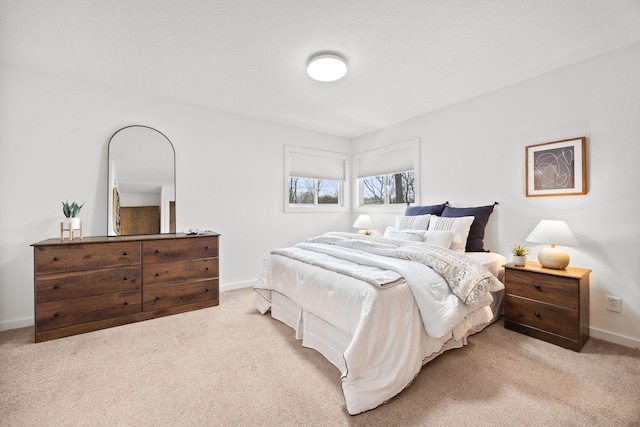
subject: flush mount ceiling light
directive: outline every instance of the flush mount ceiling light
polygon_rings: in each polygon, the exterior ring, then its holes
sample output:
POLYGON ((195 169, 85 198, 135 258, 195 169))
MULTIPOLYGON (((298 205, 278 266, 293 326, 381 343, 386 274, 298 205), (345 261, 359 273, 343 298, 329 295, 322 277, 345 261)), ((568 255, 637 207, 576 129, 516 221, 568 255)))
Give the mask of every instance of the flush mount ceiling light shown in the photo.
POLYGON ((347 72, 347 66, 345 61, 341 56, 334 54, 325 53, 312 56, 309 61, 307 68, 307 72, 310 77, 316 80, 326 82, 335 81, 343 77, 347 72))

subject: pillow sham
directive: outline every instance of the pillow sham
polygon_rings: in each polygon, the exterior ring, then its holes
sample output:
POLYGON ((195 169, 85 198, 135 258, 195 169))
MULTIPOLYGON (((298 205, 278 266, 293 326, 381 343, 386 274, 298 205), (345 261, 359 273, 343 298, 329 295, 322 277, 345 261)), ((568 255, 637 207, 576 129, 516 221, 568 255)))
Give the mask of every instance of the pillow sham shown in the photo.
POLYGON ((406 216, 412 216, 430 214, 437 215, 441 215, 443 211, 447 204, 439 204, 441 205, 417 206, 407 206, 405 213, 406 216))
POLYGON ((472 222, 473 224, 474 216, 461 217, 457 218, 451 217, 442 217, 432 216, 429 223, 428 231, 451 231, 455 233, 449 249, 459 252, 465 252, 466 244, 472 222))
POLYGON ((473 216, 474 220, 471 225, 465 248, 466 252, 487 252, 483 247, 483 241, 485 233, 485 227, 494 208, 494 204, 489 206, 485 206, 461 208, 446 206, 442 213, 442 217, 462 217, 473 216))
POLYGON ((385 231, 383 238, 390 239, 410 241, 422 242, 425 236, 426 230, 411 230, 407 229, 403 230, 399 230, 393 227, 388 226, 385 231))
POLYGON ((414 230, 427 230, 428 228, 429 222, 431 215, 427 215, 407 216, 400 215, 396 216, 395 228, 399 230, 409 229, 414 230))
POLYGON ((426 230, 423 241, 427 243, 442 247, 448 249, 450 249, 452 243, 456 232, 450 231, 430 231, 426 230))

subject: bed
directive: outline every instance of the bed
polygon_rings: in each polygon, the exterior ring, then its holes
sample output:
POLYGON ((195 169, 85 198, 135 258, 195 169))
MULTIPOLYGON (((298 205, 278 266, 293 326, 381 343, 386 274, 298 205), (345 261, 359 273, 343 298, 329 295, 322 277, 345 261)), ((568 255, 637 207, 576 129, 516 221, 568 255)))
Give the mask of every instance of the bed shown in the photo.
MULTIPOLYGON (((400 238, 388 230, 382 238, 350 233, 328 233, 308 239, 291 247, 274 250, 265 260, 265 266, 255 286, 254 302, 257 309, 290 326, 303 346, 315 349, 340 370, 342 388, 348 413, 353 415, 372 409, 386 402, 409 385, 424 365, 445 351, 466 345, 468 337, 495 321, 501 313, 504 288, 501 282, 505 257, 489 252, 465 252, 428 242, 423 231, 418 229, 419 241, 400 238)), ((403 230, 411 235, 417 231, 403 230)))

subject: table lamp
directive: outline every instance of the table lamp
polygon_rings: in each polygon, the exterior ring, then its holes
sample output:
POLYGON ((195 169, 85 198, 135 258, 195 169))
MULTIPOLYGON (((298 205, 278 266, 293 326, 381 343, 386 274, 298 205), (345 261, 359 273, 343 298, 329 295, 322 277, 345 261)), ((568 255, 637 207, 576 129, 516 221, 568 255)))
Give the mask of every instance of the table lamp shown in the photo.
POLYGON ((356 220, 353 225, 353 228, 360 228, 360 229, 357 234, 369 235, 370 233, 369 229, 373 227, 373 225, 371 219, 369 215, 362 214, 361 213, 356 220))
POLYGON ((538 260, 543 267, 554 269, 565 269, 569 264, 570 258, 567 252, 556 247, 556 245, 569 246, 579 246, 579 243, 569 228, 565 221, 553 220, 541 220, 525 240, 534 243, 546 243, 552 246, 540 250, 538 254, 538 260))

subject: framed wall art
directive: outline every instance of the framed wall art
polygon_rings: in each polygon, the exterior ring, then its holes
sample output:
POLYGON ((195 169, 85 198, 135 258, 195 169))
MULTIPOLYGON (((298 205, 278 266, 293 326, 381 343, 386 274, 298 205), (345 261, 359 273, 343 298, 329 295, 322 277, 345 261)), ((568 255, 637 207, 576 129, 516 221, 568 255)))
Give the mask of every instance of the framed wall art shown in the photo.
POLYGON ((586 137, 577 138, 526 146, 526 197, 549 196, 586 195, 586 137))

